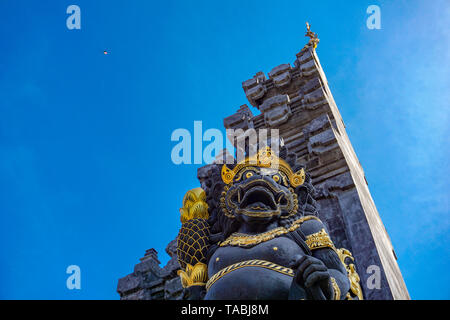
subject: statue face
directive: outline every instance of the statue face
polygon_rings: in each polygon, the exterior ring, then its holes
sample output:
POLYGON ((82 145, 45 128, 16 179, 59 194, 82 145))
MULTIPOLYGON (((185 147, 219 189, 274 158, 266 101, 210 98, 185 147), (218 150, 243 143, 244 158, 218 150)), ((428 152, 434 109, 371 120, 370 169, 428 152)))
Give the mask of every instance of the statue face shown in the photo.
POLYGON ((224 199, 226 210, 239 220, 249 222, 267 222, 279 218, 284 218, 296 213, 298 205, 297 199, 292 188, 290 188, 288 177, 284 173, 271 168, 256 167, 247 167, 234 176, 233 182, 225 192, 224 199))

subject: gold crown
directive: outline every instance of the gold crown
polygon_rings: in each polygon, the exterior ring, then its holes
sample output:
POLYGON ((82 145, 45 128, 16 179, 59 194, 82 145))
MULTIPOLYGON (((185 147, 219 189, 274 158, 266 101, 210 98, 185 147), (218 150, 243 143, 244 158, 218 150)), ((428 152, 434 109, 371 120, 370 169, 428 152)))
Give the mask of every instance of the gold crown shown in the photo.
POLYGON ((273 153, 270 147, 267 146, 262 148, 254 155, 246 158, 242 161, 237 164, 233 169, 229 169, 225 163, 222 168, 221 174, 223 182, 228 185, 232 183, 235 176, 240 172, 246 168, 251 167, 272 168, 284 173, 287 177, 291 186, 295 188, 303 184, 305 180, 305 173, 303 168, 298 171, 294 173, 288 163, 281 159, 273 153))

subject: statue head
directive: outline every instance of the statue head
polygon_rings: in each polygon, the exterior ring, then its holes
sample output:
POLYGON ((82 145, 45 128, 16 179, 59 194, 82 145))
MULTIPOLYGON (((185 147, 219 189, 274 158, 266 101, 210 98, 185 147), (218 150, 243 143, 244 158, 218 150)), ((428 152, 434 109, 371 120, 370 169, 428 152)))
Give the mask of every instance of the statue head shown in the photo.
POLYGON ((287 219, 297 214, 299 206, 297 196, 295 189, 302 185, 305 181, 305 173, 303 168, 294 173, 289 164, 274 153, 270 147, 264 146, 254 155, 246 158, 237 164, 231 169, 226 164, 222 166, 221 176, 225 186, 220 199, 220 205, 223 212, 228 218, 247 223, 266 223, 278 219, 287 219))

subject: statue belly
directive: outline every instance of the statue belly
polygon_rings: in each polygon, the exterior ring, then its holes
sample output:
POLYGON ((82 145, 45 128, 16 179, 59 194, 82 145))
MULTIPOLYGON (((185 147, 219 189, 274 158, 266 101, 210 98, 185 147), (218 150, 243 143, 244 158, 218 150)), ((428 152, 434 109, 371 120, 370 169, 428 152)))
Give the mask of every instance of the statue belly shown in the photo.
POLYGON ((301 248, 293 241, 287 238, 280 237, 256 245, 252 247, 248 248, 228 246, 224 247, 219 247, 212 256, 208 264, 208 275, 211 277, 224 268, 236 263, 248 260, 258 259, 272 262, 284 267, 288 267, 297 259, 305 254, 301 248))
POLYGON ((248 266, 237 269, 226 274, 216 281, 209 289, 205 297, 206 300, 274 300, 279 299, 284 300, 288 299, 289 292, 293 277, 279 272, 261 267, 253 266, 248 266))
POLYGON ((235 299, 255 299, 262 300, 267 299, 271 300, 276 299, 288 299, 289 293, 293 278, 293 271, 289 269, 290 273, 285 270, 297 259, 305 254, 301 248, 293 241, 284 237, 279 237, 248 248, 231 246, 219 247, 212 256, 208 265, 208 271, 210 279, 220 272, 236 264, 240 265, 239 267, 227 272, 216 280, 210 287, 204 299, 218 300, 235 299), (242 266, 247 261, 256 261, 265 261, 271 265, 263 267, 254 265, 250 266, 246 265, 242 266))

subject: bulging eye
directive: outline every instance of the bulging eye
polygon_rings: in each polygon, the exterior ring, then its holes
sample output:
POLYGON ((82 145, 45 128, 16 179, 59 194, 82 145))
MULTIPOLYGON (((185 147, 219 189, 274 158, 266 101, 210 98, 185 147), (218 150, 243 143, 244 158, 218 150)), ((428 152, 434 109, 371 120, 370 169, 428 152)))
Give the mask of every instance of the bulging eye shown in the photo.
POLYGON ((279 182, 281 178, 280 177, 279 175, 275 175, 271 178, 276 182, 279 182))
POLYGON ((245 176, 247 179, 253 176, 253 172, 247 172, 245 175, 245 176))

